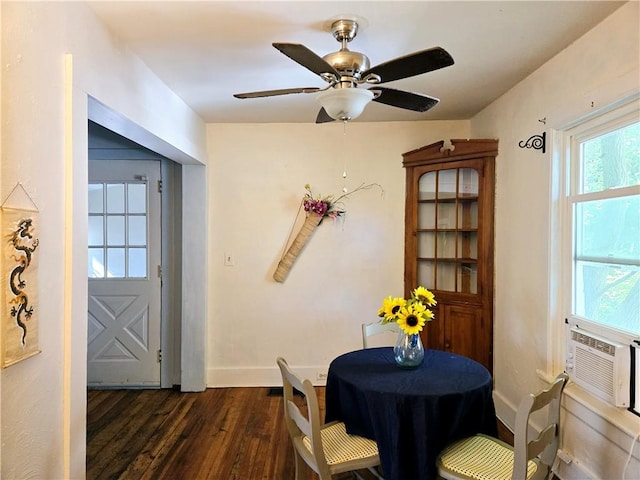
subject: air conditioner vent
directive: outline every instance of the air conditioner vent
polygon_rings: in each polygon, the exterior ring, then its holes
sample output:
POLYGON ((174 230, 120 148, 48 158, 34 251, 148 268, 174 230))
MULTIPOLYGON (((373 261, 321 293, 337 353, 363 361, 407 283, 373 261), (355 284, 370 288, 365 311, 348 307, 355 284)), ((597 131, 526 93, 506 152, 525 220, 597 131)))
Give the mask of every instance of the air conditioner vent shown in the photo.
POLYGON ((572 330, 571 330, 572 340, 576 342, 590 347, 611 356, 615 356, 616 346, 612 344, 594 337, 594 336, 572 330))

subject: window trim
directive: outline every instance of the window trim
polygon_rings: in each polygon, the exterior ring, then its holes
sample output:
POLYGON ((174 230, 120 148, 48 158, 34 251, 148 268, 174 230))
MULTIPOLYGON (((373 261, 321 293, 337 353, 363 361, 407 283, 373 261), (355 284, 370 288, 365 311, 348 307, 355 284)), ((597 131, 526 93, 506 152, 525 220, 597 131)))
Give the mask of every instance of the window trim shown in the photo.
MULTIPOLYGON (((564 312, 565 323, 577 325, 596 334, 624 344, 630 344, 640 336, 581 317, 572 313, 573 309, 574 258, 573 254, 574 238, 575 204, 596 200, 618 198, 640 194, 640 184, 586 193, 578 193, 580 178, 579 144, 608 132, 636 122, 640 119, 640 106, 634 101, 587 119, 560 132, 564 146, 562 158, 562 171, 564 188, 561 194, 561 216, 559 221, 562 231, 562 253, 560 258, 562 274, 561 286, 562 292, 562 302, 561 311, 564 312)), ((564 342, 568 341, 565 333, 564 342)))

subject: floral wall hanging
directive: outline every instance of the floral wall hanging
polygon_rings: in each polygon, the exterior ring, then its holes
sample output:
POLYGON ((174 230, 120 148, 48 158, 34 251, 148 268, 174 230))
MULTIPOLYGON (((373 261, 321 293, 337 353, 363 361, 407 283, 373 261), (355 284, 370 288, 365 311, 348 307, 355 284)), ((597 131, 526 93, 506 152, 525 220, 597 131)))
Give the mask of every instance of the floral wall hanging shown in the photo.
POLYGON ((305 220, 296 236, 287 249, 281 258, 275 271, 273 277, 276 281, 282 283, 286 278, 297 258, 315 230, 325 218, 330 218, 334 219, 345 214, 346 212, 343 201, 356 192, 369 189, 375 186, 380 188, 383 193, 383 191, 379 184, 362 184, 350 192, 343 189, 343 194, 337 197, 331 195, 323 197, 320 195, 314 195, 309 184, 304 185, 306 192, 304 196, 298 214, 303 209, 306 214, 305 220))
POLYGON ((37 292, 38 294, 38 252, 39 240, 38 236, 39 214, 34 202, 21 185, 17 184, 1 208, 2 217, 1 221, 3 236, 2 276, 3 281, 2 350, 2 369, 41 352, 39 348, 39 330, 37 292), (14 208, 7 205, 18 185, 33 204, 33 208, 14 208))

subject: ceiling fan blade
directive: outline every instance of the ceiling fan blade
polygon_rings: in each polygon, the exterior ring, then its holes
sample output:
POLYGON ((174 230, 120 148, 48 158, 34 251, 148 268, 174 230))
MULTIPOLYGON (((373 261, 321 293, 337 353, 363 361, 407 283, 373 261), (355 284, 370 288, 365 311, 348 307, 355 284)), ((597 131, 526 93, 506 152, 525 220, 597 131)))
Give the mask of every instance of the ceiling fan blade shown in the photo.
POLYGON ((303 93, 313 93, 321 89, 320 88, 314 87, 308 87, 304 88, 296 88, 284 89, 261 91, 242 93, 234 94, 233 96, 240 99, 253 98, 276 96, 281 95, 303 93))
POLYGON ((369 90, 376 91, 380 91, 380 95, 374 98, 373 101, 400 108, 420 112, 424 112, 435 106, 439 101, 439 99, 432 97, 420 94, 382 87, 373 87, 369 90))
POLYGON ((329 73, 334 74, 339 80, 340 74, 336 69, 322 58, 306 47, 300 44, 284 43, 273 43, 272 45, 281 52, 299 64, 318 75, 322 75, 324 73, 329 73))
POLYGON ((316 124, 322 123, 326 123, 335 121, 335 119, 329 116, 325 109, 321 108, 317 116, 316 120, 316 124))
POLYGON ((440 47, 434 47, 429 49, 417 52, 400 57, 375 66, 361 74, 362 79, 371 73, 379 75, 383 83, 418 75, 449 66, 454 64, 454 60, 448 52, 440 47))

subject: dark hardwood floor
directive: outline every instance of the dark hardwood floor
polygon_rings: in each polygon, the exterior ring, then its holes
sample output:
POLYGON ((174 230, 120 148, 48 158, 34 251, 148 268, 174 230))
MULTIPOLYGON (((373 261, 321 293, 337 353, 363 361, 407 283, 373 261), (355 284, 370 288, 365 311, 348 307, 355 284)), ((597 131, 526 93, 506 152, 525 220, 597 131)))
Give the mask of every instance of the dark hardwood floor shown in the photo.
MULTIPOLYGON (((283 419, 283 403, 281 395, 273 395, 271 388, 213 388, 201 393, 183 393, 172 390, 89 390, 87 410, 87 479, 133 479, 286 480, 294 478, 294 462, 293 451, 283 419)), ((322 419, 324 416, 324 387, 317 387, 322 419)), ((305 468, 305 480, 317 479, 316 474, 305 468)), ((501 429, 501 436, 508 442, 510 431, 501 429)), ((342 474, 335 479, 351 479, 353 474, 342 474)), ((374 479, 368 472, 360 472, 365 479, 374 479)))

